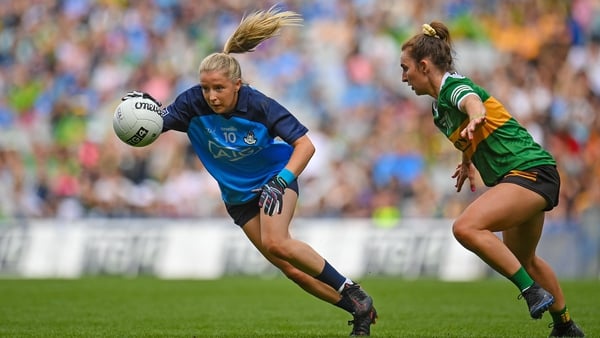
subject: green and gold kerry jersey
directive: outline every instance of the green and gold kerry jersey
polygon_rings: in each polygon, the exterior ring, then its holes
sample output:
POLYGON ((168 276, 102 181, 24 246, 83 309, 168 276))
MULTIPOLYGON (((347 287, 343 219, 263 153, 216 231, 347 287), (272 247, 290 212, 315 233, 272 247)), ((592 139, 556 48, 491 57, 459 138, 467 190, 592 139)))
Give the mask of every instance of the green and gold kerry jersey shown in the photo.
POLYGON ((514 119, 500 102, 490 95, 483 89, 464 76, 447 73, 442 81, 440 93, 436 102, 434 102, 432 111, 435 124, 457 148, 470 158, 478 170, 486 186, 492 186, 502 177, 511 170, 523 170, 542 165, 556 165, 553 156, 535 142, 529 132, 514 119), (459 103, 465 96, 473 94, 480 97, 486 109, 486 123, 474 133, 473 141, 460 137, 460 132, 469 124, 469 116, 458 108, 459 103))

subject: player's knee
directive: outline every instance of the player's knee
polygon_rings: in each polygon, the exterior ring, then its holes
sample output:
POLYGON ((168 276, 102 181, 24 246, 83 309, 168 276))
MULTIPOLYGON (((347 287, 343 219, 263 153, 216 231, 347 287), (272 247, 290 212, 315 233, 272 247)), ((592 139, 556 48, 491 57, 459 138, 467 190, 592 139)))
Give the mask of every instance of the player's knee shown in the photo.
POLYGON ((285 245, 285 244, 279 241, 275 241, 271 240, 269 241, 263 241, 263 245, 266 249, 269 254, 277 258, 287 261, 289 260, 289 251, 285 245))
POLYGON ((469 247, 469 244, 473 238, 474 232, 473 228, 469 224, 468 222, 463 221, 459 219, 454 222, 452 229, 453 234, 457 241, 464 246, 469 247))

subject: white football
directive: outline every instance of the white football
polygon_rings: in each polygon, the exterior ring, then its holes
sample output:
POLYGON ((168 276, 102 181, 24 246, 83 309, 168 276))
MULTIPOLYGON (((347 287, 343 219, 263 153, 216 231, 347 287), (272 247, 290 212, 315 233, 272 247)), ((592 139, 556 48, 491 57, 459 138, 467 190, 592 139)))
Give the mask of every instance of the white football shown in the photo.
POLYGON ((121 102, 115 110, 113 118, 113 129, 120 140, 132 146, 139 147, 143 147, 152 143, 160 136, 163 126, 163 120, 161 114, 162 109, 154 102, 150 99, 139 97, 134 97, 121 102))

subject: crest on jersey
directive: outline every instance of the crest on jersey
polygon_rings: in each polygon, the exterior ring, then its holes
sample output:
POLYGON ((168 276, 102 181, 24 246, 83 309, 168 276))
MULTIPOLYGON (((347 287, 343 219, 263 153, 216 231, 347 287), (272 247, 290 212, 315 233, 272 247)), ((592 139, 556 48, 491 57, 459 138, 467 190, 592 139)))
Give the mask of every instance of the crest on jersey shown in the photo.
POLYGON ((257 141, 255 135, 253 131, 249 131, 245 137, 243 139, 246 144, 250 145, 254 145, 257 141))

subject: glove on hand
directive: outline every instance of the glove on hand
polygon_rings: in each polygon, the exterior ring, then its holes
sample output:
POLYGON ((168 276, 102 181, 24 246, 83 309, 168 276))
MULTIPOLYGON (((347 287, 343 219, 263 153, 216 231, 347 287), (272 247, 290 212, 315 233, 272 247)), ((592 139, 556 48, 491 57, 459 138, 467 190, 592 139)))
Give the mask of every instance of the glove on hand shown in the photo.
POLYGON ((260 189, 261 193, 258 205, 260 208, 264 208, 264 213, 270 216, 273 215, 275 210, 277 209, 277 214, 281 214, 283 205, 283 197, 285 188, 288 186, 284 179, 278 176, 276 176, 272 179, 260 189))
POLYGON ((158 107, 162 107, 162 103, 149 94, 144 92, 135 91, 131 91, 121 98, 122 102, 132 98, 143 98, 152 100, 158 107))

